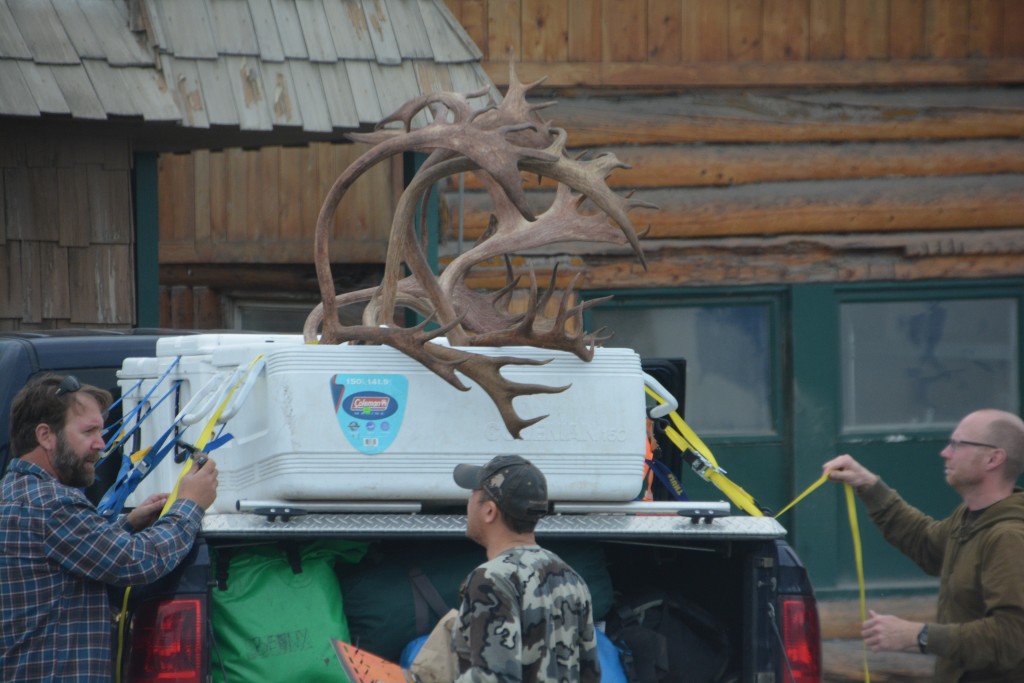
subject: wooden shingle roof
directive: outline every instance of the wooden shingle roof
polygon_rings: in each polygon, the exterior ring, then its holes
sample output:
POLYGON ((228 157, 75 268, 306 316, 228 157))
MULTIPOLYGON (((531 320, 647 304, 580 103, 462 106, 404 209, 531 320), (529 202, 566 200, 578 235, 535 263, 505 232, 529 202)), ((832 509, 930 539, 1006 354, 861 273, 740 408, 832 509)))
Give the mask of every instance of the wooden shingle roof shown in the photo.
POLYGON ((284 130, 317 136, 372 125, 412 97, 433 90, 474 91, 491 84, 479 63, 481 54, 441 0, 0 0, 0 117, 55 118, 97 122, 128 119, 150 123, 171 124, 178 129, 267 132, 284 130))

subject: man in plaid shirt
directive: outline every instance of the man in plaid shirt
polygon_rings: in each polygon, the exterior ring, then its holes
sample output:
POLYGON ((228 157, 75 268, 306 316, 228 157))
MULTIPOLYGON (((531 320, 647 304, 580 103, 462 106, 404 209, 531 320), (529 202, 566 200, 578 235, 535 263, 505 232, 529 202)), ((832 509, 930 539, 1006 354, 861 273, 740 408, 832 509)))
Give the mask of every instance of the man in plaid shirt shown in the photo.
POLYGON ((188 553, 200 528, 201 516, 216 497, 217 471, 212 460, 182 477, 177 499, 165 515, 158 517, 168 497, 157 494, 114 522, 107 522, 80 490, 94 481, 96 464, 105 446, 102 434, 105 414, 112 402, 109 392, 79 383, 75 377, 48 375, 29 383, 16 396, 11 413, 11 452, 16 455, 0 485, 0 680, 24 683, 41 681, 109 682, 114 674, 111 647, 112 614, 105 585, 126 586, 150 583, 170 572, 188 553))

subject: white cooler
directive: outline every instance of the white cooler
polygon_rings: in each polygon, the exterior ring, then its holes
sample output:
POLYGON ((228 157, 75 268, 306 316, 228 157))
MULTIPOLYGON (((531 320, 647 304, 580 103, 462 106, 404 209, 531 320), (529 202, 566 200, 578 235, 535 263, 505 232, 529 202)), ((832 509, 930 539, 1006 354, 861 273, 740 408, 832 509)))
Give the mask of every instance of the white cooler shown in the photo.
MULTIPOLYGON (((324 346, 276 341, 256 344, 221 344, 199 349, 202 363, 181 363, 184 376, 194 371, 203 377, 190 380, 191 391, 219 371, 223 377, 262 354, 266 365, 225 429, 235 437, 213 453, 220 473, 217 512, 232 511, 237 500, 450 502, 465 499, 468 493, 453 484, 451 472, 461 462, 481 464, 498 454, 519 454, 533 461, 546 475, 552 501, 626 501, 635 498, 641 489, 646 435, 644 380, 638 355, 629 349, 597 349, 594 359, 586 364, 570 354, 527 347, 473 348, 478 353, 552 361, 544 366, 504 366, 501 374, 514 381, 552 386, 572 385, 565 392, 518 397, 513 404, 522 418, 548 414, 547 418, 523 430, 521 440, 511 438, 494 404, 479 386, 460 375, 470 391, 460 392, 409 357, 387 346, 324 346)), ((164 463, 137 489, 133 503, 152 492, 170 490, 180 466, 164 463)), ((169 423, 149 425, 145 437, 154 440, 169 423)), ((207 416, 186 431, 185 439, 193 443, 207 416)))
MULTIPOLYGON (((126 358, 117 374, 123 397, 123 414, 127 415, 144 401, 138 415, 122 428, 124 432, 131 430, 140 416, 144 418, 136 436, 129 439, 126 451, 152 446, 174 421, 177 414, 187 408, 197 409, 203 401, 189 403, 205 387, 211 392, 210 399, 216 399, 220 389, 228 383, 232 369, 212 366, 211 354, 214 349, 240 345, 249 348, 262 348, 270 344, 302 345, 303 339, 298 335, 237 334, 199 334, 157 339, 156 357, 126 358), (176 394, 160 400, 179 381, 180 387, 176 394)), ((177 480, 181 466, 173 462, 175 451, 171 451, 154 471, 150 472, 127 501, 127 506, 136 506, 150 494, 171 492, 177 480)), ((190 422, 180 422, 175 434, 185 443, 195 444, 212 410, 196 414, 190 422)))

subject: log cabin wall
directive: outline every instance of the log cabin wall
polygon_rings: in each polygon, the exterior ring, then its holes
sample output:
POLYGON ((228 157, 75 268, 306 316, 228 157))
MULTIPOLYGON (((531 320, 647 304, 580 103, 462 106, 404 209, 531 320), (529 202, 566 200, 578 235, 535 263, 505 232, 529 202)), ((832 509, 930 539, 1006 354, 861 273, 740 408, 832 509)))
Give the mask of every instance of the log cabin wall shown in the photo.
MULTIPOLYGON (((727 0, 612 0, 551 2, 547 0, 448 0, 449 6, 484 52, 486 70, 499 86, 508 83, 507 53, 517 54, 517 72, 524 83, 547 76, 533 100, 558 99, 543 115, 568 131, 571 149, 611 151, 634 168, 613 172, 610 184, 660 206, 660 212, 634 211, 634 222, 652 227, 646 244, 651 266, 645 274, 632 259, 601 249, 569 254, 564 279, 580 271, 582 289, 1009 276, 1024 274, 1024 93, 1016 86, 1024 81, 1024 4, 1010 0, 727 0)), ((448 192, 452 235, 461 214, 464 239, 471 240, 485 229, 489 210, 485 195, 470 178, 463 194, 448 192)), ((492 287, 502 280, 501 268, 477 270, 475 284, 492 287)))
MULTIPOLYGON (((942 296, 964 284, 999 282, 999 294, 1018 306, 1024 249, 1024 4, 1018 0, 445 0, 485 56, 484 66, 496 85, 508 85, 508 51, 514 52, 521 81, 547 77, 531 99, 558 101, 542 115, 567 130, 574 151, 610 150, 634 168, 614 171, 609 184, 659 206, 659 211, 633 210, 634 224, 652 229, 644 241, 648 270, 623 250, 603 247, 549 248, 518 256, 518 265, 533 265, 541 278, 559 261, 561 285, 578 273, 580 289, 668 298, 676 294, 770 292, 782 310, 770 357, 772 421, 768 430, 736 439, 714 435, 708 441, 742 482, 755 482, 765 504, 782 506, 819 473, 822 459, 846 443, 867 450, 863 442, 843 441, 838 383, 838 312, 829 285, 873 283, 895 295, 915 282, 943 283, 942 296)), ((161 274, 165 325, 227 328, 224 311, 244 296, 315 298, 311 230, 329 179, 316 175, 321 152, 294 153, 279 149, 276 163, 239 150, 161 159, 161 274)), ((821 594, 850 589, 849 563, 836 548, 835 533, 844 524, 834 492, 822 491, 784 521, 821 594)), ((906 489, 934 506, 928 514, 948 514, 953 495, 935 473, 935 455, 948 437, 947 425, 925 425, 910 440, 878 438, 877 463, 899 456, 906 489)), ((446 189, 442 210, 442 261, 470 243, 486 228, 490 209, 481 186, 468 175, 461 190, 454 181, 446 189)), ((361 222, 371 234, 349 233, 344 218, 334 229, 362 243, 350 252, 334 253, 339 290, 377 282, 390 214, 361 222)), ((892 591, 922 585, 916 569, 898 566, 880 540, 866 530, 869 582, 892 591)), ((399 184, 395 172, 367 197, 377 211, 391 211, 399 184)), ((502 265, 475 268, 470 285, 497 289, 505 280, 502 265)), ((550 185, 529 191, 539 207, 551 199, 550 185)))
POLYGON ((72 135, 51 131, 47 135, 27 136, 0 133, 0 264, 6 265, 0 272, 0 330, 27 331, 72 327, 89 328, 127 328, 135 323, 135 268, 130 189, 131 159, 130 146, 126 138, 72 135))
MULTIPOLYGON (((1018 198, 1024 189, 1024 98, 1012 85, 1024 81, 1024 5, 1010 0, 644 0, 445 0, 484 55, 484 68, 499 87, 508 84, 508 51, 514 52, 521 81, 546 77, 534 100, 558 99, 544 115, 569 131, 569 145, 577 150, 610 150, 634 168, 614 172, 609 183, 660 206, 659 212, 634 211, 637 225, 651 224, 649 272, 613 249, 571 253, 561 281, 580 271, 582 288, 642 287, 906 278, 995 276, 1021 273, 1024 215, 1018 198)), ((320 202, 343 163, 344 145, 252 151, 234 150, 160 159, 162 323, 188 327, 228 327, 231 301, 278 292, 306 300, 316 295, 312 269, 312 229, 320 202)), ((360 195, 373 201, 339 211, 334 247, 354 286, 374 283, 399 182, 394 173, 360 195)), ((442 255, 456 249, 460 217, 463 241, 475 239, 486 226, 489 209, 480 185, 467 177, 464 194, 449 187, 442 255)), ((477 268, 472 284, 488 287, 501 284, 503 269, 477 268)), ((553 261, 533 259, 542 272, 553 261)))
MULTIPOLYGON (((657 211, 635 209, 630 215, 637 228, 651 227, 643 241, 647 270, 628 252, 602 246, 550 247, 518 256, 520 273, 532 266, 542 279, 556 262, 563 287, 576 275, 583 299, 615 293, 609 306, 631 341, 688 359, 687 417, 734 477, 767 506, 779 509, 819 475, 821 464, 835 453, 852 452, 934 518, 945 517, 958 501, 934 464, 956 420, 929 418, 927 410, 941 403, 931 385, 963 397, 960 415, 986 404, 1020 412, 1024 277, 1024 2, 1007 0, 445 0, 484 53, 486 71, 500 87, 508 82, 507 52, 515 53, 520 81, 547 78, 530 100, 558 102, 540 114, 567 131, 569 152, 611 151, 634 168, 613 171, 609 185, 660 207, 657 211), (979 314, 977 329, 1009 331, 958 344, 954 339, 964 319, 925 332, 907 315, 897 319, 887 304, 948 311, 957 296, 982 309, 996 301, 997 314, 979 314), (746 330, 728 326, 702 350, 699 330, 686 327, 700 314, 747 308, 764 312, 764 331, 750 346, 736 346, 746 330), (911 403, 921 415, 860 428, 845 412, 855 397, 885 405, 911 403), (854 363, 850 331, 841 321, 849 301, 864 302, 877 317, 862 335, 886 341, 854 363), (991 382, 940 374, 988 356, 994 346, 1008 357, 991 382), (861 367, 881 391, 855 388, 843 373, 861 367), (731 419, 765 415, 765 423, 730 431, 731 419), (734 389, 762 370, 764 378, 749 395, 734 389), (931 366, 925 342, 943 345, 942 359, 931 366), (726 429, 705 432, 707 416, 725 417, 726 429), (701 392, 715 372, 732 379, 701 392), (906 368, 881 362, 889 354, 906 358, 906 368)), ((783 518, 789 539, 808 568, 818 596, 854 596, 857 580, 846 534, 841 495, 825 487, 783 518)), ((871 527, 862 528, 868 588, 892 594, 935 589, 871 527)), ((447 192, 449 257, 485 231, 491 208, 481 187, 468 175, 461 190, 452 181, 447 192)), ((470 284, 493 289, 505 283, 504 267, 497 263, 475 269, 470 284)), ((692 496, 722 497, 686 471, 681 478, 692 496)), ((551 200, 552 188, 529 186, 537 213, 551 200)), ((608 322, 597 308, 591 329, 608 322)))
MULTIPOLYGON (((363 145, 314 143, 306 147, 267 147, 257 150, 232 149, 161 155, 158 162, 161 283, 161 325, 178 328, 214 329, 234 327, 233 308, 238 301, 250 300, 313 306, 319 299, 313 261, 315 223, 325 196, 340 173, 367 148, 363 145)), ((331 242, 331 254, 338 292, 373 284, 386 254, 388 232, 401 180, 399 162, 382 164, 365 174, 345 197, 334 218, 331 242)))
POLYGON ((484 54, 486 71, 499 84, 507 81, 507 56, 510 49, 518 58, 520 75, 527 81, 545 76, 550 87, 654 88, 831 85, 1020 82, 1024 55, 1024 5, 1013 0, 445 0, 484 54))

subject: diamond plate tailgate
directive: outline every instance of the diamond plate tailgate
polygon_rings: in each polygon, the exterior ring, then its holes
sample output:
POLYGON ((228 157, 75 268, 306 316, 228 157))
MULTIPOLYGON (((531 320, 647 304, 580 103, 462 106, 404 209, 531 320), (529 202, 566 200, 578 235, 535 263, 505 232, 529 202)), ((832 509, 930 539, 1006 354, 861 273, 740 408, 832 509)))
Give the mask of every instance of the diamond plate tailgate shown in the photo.
MULTIPOLYGON (((210 514, 203 519, 203 535, 209 538, 261 538, 334 537, 357 538, 413 537, 462 538, 465 532, 466 520, 465 515, 445 514, 310 514, 281 519, 250 513, 210 514)), ((601 514, 573 515, 565 514, 546 517, 537 526, 537 536, 543 538, 563 537, 632 540, 766 540, 786 537, 786 530, 775 519, 768 517, 718 517, 708 521, 696 521, 675 515, 625 515, 601 514)))

